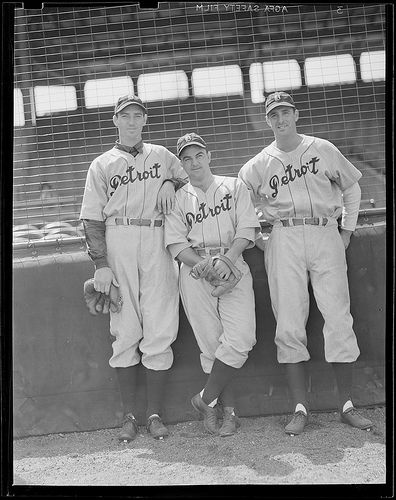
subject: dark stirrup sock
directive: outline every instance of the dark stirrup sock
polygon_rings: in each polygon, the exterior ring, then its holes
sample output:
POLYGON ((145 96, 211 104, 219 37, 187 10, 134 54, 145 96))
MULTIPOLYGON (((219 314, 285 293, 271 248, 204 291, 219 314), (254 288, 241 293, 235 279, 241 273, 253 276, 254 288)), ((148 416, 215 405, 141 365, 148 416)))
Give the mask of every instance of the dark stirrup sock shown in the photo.
POLYGON ((147 403, 146 416, 147 418, 154 414, 160 415, 162 408, 162 404, 164 396, 166 383, 167 383, 169 372, 171 370, 154 370, 146 368, 146 391, 147 403))
POLYGON ((219 399, 223 407, 230 407, 235 408, 235 379, 232 379, 224 388, 221 393, 219 397, 219 399))
POLYGON ((351 400, 351 396, 353 375, 353 367, 354 363, 342 363, 334 362, 330 364, 332 365, 336 380, 338 391, 339 403, 341 412, 346 401, 351 400))
POLYGON ((123 407, 124 413, 125 414, 134 412, 136 407, 136 394, 138 374, 139 365, 135 365, 128 367, 116 367, 115 369, 123 407))
POLYGON ((237 375, 238 369, 227 365, 218 359, 216 358, 213 365, 212 369, 205 386, 202 397, 203 401, 208 405, 218 398, 220 394, 228 383, 237 375))
POLYGON ((308 405, 306 391, 305 362, 301 362, 297 363, 284 363, 288 386, 291 393, 293 404, 294 406, 293 411, 298 403, 303 404, 308 412, 308 405))

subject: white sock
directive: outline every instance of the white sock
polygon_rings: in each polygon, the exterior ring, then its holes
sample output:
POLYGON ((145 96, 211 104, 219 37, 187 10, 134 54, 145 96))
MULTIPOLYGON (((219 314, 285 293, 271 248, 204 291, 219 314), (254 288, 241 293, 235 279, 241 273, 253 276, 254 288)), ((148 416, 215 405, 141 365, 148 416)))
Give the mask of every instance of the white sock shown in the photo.
POLYGON ((299 402, 296 406, 295 411, 295 413, 299 411, 301 411, 306 415, 307 415, 307 411, 305 407, 305 406, 300 403, 299 402))
MULTIPOLYGON (((212 408, 216 405, 218 398, 215 399, 215 400, 208 404, 208 406, 212 407, 212 408)), ((203 397, 204 389, 200 392, 201 399, 203 397)))
POLYGON ((344 412, 349 409, 354 407, 352 402, 353 401, 349 400, 344 404, 342 411, 343 412, 344 412))

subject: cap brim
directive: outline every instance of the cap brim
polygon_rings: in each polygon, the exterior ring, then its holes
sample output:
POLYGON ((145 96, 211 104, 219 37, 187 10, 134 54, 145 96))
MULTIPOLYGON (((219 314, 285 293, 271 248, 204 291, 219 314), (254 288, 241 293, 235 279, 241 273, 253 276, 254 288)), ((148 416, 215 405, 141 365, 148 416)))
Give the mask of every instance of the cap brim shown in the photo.
POLYGON ((273 110, 275 108, 281 106, 283 106, 295 108, 295 105, 292 104, 287 102, 275 102, 269 106, 267 110, 266 108, 266 114, 267 114, 273 110))
POLYGON ((193 141, 191 141, 189 142, 181 147, 182 148, 178 149, 178 157, 182 151, 187 147, 192 145, 196 145, 201 147, 205 149, 207 149, 206 146, 199 142, 193 141))
POLYGON ((123 103, 119 108, 116 108, 115 114, 119 113, 121 111, 125 108, 130 105, 135 105, 139 107, 145 111, 146 112, 147 112, 146 108, 141 104, 137 102, 125 102, 127 103, 123 103))

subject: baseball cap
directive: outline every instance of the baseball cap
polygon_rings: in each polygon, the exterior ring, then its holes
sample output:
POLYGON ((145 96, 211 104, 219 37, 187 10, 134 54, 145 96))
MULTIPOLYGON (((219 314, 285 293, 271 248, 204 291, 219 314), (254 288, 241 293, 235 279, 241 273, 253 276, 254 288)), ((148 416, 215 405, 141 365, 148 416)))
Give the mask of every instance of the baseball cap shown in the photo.
POLYGON ((295 108, 295 104, 292 97, 288 93, 284 92, 276 92, 271 94, 266 98, 265 105, 265 109, 266 115, 275 108, 279 106, 287 106, 295 108))
POLYGON ((180 156, 181 151, 186 147, 192 145, 196 145, 202 147, 206 149, 207 147, 206 143, 205 142, 198 134, 194 133, 188 133, 183 136, 177 141, 177 155, 180 156))
POLYGON ((114 113, 115 114, 116 114, 126 107, 131 104, 133 104, 137 105, 143 109, 146 114, 147 110, 141 99, 137 96, 133 94, 129 94, 119 98, 115 106, 114 113))

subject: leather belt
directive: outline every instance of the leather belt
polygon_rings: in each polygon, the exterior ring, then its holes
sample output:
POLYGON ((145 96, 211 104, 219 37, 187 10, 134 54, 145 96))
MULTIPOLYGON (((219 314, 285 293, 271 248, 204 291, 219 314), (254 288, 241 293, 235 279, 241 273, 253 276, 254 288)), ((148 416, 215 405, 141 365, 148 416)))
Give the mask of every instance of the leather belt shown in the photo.
POLYGON ((281 219, 280 221, 284 227, 288 227, 300 225, 319 225, 324 226, 328 223, 328 219, 324 217, 314 217, 310 218, 299 218, 281 219))
POLYGON ((124 217, 115 217, 114 221, 116 225, 134 225, 138 226, 157 227, 161 227, 163 224, 163 220, 157 219, 158 220, 152 219, 140 219, 124 217))
POLYGON ((194 248, 195 251, 201 256, 214 256, 219 254, 223 254, 229 250, 229 248, 227 247, 218 247, 212 248, 206 247, 208 248, 194 248))

